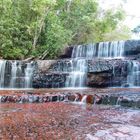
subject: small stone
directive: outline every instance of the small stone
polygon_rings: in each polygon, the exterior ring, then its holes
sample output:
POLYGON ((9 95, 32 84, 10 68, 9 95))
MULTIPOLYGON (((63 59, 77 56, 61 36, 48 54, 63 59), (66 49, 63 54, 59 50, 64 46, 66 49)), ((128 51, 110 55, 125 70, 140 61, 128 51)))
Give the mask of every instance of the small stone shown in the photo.
POLYGON ((92 95, 87 95, 86 103, 87 102, 89 104, 93 104, 94 102, 94 96, 92 95))

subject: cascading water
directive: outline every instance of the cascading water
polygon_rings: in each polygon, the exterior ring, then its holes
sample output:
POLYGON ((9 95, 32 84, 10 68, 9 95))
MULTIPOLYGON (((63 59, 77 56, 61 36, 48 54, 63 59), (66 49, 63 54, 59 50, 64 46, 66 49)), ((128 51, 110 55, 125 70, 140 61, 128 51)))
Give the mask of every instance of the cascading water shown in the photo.
POLYGON ((99 43, 98 52, 98 57, 108 57, 112 58, 123 57, 124 49, 124 41, 117 41, 113 42, 103 42, 99 43))
POLYGON ((27 63, 27 66, 25 70, 25 88, 31 88, 32 86, 32 80, 33 70, 32 63, 27 63))
POLYGON ((4 84, 5 70, 6 60, 0 60, 0 88, 4 88, 4 84))
POLYGON ((100 58, 101 57, 110 58, 108 57, 112 58, 123 57, 124 53, 124 46, 125 42, 123 41, 116 41, 112 42, 101 42, 97 44, 82 45, 76 46, 74 48, 72 54, 72 58, 84 57, 85 58, 92 58, 96 57, 100 58))
POLYGON ((73 71, 69 73, 69 75, 66 80, 66 87, 84 87, 86 86, 87 68, 87 60, 90 59, 103 57, 104 58, 118 58, 123 57, 124 51, 124 46, 125 42, 123 41, 116 41, 112 42, 102 42, 97 44, 81 45, 75 46, 73 49, 71 58, 74 60, 71 60, 72 70, 73 71))
POLYGON ((128 70, 127 83, 128 83, 130 87, 135 87, 140 86, 140 63, 136 61, 131 61, 133 62, 130 62, 128 66, 128 70))
POLYGON ((76 60, 71 60, 72 72, 69 73, 69 75, 66 80, 66 87, 83 87, 85 86, 86 74, 87 69, 86 64, 86 60, 84 59, 74 59, 76 60))
POLYGON ((32 80, 33 68, 33 64, 31 63, 24 63, 21 61, 12 61, 0 60, 0 88, 32 88, 32 80))
MULTIPOLYGON (((33 80, 33 87, 40 87, 39 85, 44 85, 42 87, 55 87, 53 88, 60 87, 87 87, 87 85, 92 86, 96 85, 96 84, 100 83, 100 79, 96 78, 96 72, 101 76, 101 80, 108 86, 125 86, 135 87, 140 86, 140 66, 139 59, 134 55, 135 60, 130 58, 131 62, 126 59, 121 60, 124 56, 128 56, 134 53, 138 52, 134 46, 133 52, 130 52, 129 43, 124 41, 115 41, 113 42, 104 42, 86 45, 75 46, 72 51, 71 59, 67 59, 55 60, 49 69, 46 70, 47 74, 40 74, 40 70, 36 75, 38 75, 32 80, 33 68, 33 64, 21 61, 10 61, 0 60, 0 88, 32 88, 32 82, 33 80), (128 48, 124 48, 125 45, 128 48), (113 58, 115 60, 109 60, 113 58), (107 82, 102 80, 108 80, 107 82), (96 83, 96 79, 97 81, 99 83, 96 83), (95 82, 94 80, 95 77, 95 82)), ((134 44, 135 46, 139 44, 134 44)))
MULTIPOLYGON (((17 83, 17 78, 19 78, 19 74, 20 76, 22 71, 21 67, 21 63, 19 63, 17 61, 13 62, 12 63, 12 67, 11 74, 10 87, 11 88, 23 87, 21 85, 21 81, 20 83, 21 79, 20 81, 19 79, 17 83), (17 84, 18 82, 18 86, 17 84)), ((22 83, 23 83, 23 82, 22 81, 22 83)))

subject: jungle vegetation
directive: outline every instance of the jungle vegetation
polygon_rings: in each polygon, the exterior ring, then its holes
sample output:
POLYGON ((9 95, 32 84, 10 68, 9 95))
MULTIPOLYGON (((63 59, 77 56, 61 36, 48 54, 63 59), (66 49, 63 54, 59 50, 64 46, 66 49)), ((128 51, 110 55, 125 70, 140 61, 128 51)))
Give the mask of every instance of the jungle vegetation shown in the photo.
POLYGON ((98 0, 0 0, 0 57, 4 59, 25 59, 31 57, 40 58, 43 56, 47 57, 48 59, 57 58, 58 56, 64 48, 70 45, 76 44, 80 44, 94 42, 105 41, 130 39, 130 30, 124 24, 122 27, 122 22, 125 18, 125 14, 121 8, 121 7, 114 9, 103 10, 99 5, 98 0))

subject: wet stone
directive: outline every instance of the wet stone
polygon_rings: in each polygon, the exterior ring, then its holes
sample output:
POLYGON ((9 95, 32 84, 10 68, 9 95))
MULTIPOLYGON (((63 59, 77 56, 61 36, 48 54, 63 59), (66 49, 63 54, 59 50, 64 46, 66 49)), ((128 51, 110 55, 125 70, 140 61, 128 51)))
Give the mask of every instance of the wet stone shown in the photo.
POLYGON ((82 99, 82 95, 80 93, 76 93, 76 101, 81 101, 82 99))
POLYGON ((59 101, 64 101, 65 97, 63 95, 59 95, 59 101))
POLYGON ((87 95, 86 103, 90 104, 94 104, 94 101, 95 99, 93 95, 87 95))
POLYGON ((103 94, 102 98, 102 102, 100 103, 105 104, 109 104, 110 102, 109 96, 107 95, 104 96, 103 94))
POLYGON ((47 96, 43 96, 42 98, 42 102, 45 102, 43 103, 48 102, 50 101, 50 98, 47 96))
POLYGON ((50 101, 55 102, 58 100, 58 96, 52 96, 52 100, 50 101))
POLYGON ((128 107, 134 107, 135 106, 135 102, 133 100, 123 99, 122 99, 120 103, 121 106, 128 107))
POLYGON ((68 98, 69 101, 75 101, 76 97, 75 95, 69 95, 68 98))
POLYGON ((116 96, 110 96, 109 98, 110 102, 110 105, 116 105, 117 103, 118 97, 116 96))
POLYGON ((102 100, 103 100, 101 96, 99 96, 95 95, 95 103, 98 104, 102 104, 102 100))
POLYGON ((6 102, 7 100, 7 96, 2 96, 1 98, 1 102, 6 102))
POLYGON ((140 108, 140 101, 139 99, 136 103, 136 107, 139 108, 140 108))

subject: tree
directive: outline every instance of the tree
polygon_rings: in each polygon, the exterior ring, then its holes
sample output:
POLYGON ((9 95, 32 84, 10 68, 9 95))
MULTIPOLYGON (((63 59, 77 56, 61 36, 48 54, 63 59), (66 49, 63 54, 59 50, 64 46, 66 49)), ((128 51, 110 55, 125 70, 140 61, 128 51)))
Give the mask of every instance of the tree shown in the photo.
POLYGON ((104 11, 99 8, 98 1, 94 0, 34 0, 1 0, 0 3, 0 39, 0 54, 2 58, 9 59, 24 59, 32 56, 37 57, 43 56, 43 57, 47 56, 47 58, 56 58, 60 54, 64 47, 69 45, 86 43, 102 41, 107 39, 107 34, 112 33, 117 28, 119 24, 123 19, 123 11, 119 9, 113 10, 104 11))
POLYGON ((132 30, 132 32, 137 36, 135 37, 140 38, 140 25, 139 25, 132 30))
POLYGON ((120 40, 126 40, 131 39, 132 33, 130 29, 131 28, 126 27, 128 26, 123 25, 119 25, 118 28, 117 28, 114 30, 108 33, 104 34, 103 41, 114 41, 117 40, 115 41, 120 40))

